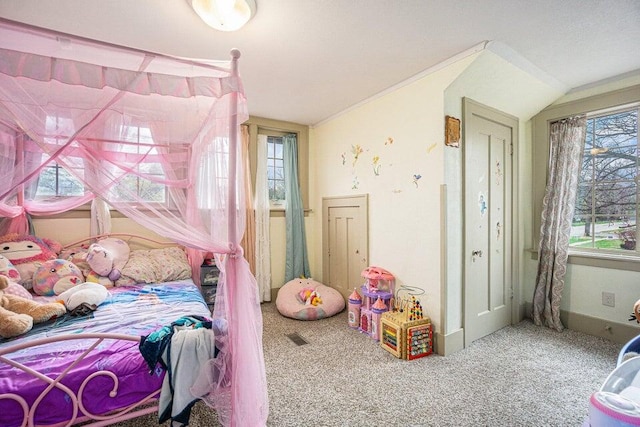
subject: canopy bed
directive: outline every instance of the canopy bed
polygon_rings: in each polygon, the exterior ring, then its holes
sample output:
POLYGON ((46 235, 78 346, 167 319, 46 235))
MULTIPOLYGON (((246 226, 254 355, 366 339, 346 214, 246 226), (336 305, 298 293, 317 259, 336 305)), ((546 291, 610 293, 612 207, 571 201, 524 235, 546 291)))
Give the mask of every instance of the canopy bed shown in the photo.
MULTIPOLYGON (((266 379, 262 349, 262 322, 256 284, 239 244, 245 227, 243 168, 238 126, 249 117, 237 64, 239 51, 231 51, 232 60, 225 63, 177 58, 110 45, 0 19, 0 218, 0 234, 29 232, 29 217, 53 215, 90 203, 99 206, 105 203, 148 229, 185 247, 193 272, 197 271, 206 252, 214 253, 221 272, 212 319, 224 319, 228 329, 215 337, 216 356, 212 361, 201 399, 216 410, 223 425, 250 426, 265 425, 268 414, 266 379), (70 193, 63 194, 42 185, 44 174, 71 177, 76 184, 70 193)), ((47 420, 45 406, 0 389, 0 402, 16 401, 25 413, 17 415, 19 426, 47 420)), ((124 328, 118 338, 137 342, 141 335, 124 328)), ((89 334, 98 347, 107 347, 99 331, 89 334)), ((110 423, 109 414, 99 414, 97 426, 110 423)), ((103 411, 118 414, 119 406, 109 407, 103 411)), ((82 407, 82 390, 73 390, 82 407)), ((83 328, 73 328, 65 331, 80 335, 83 328)), ((186 302, 183 315, 193 311, 186 302)), ((14 346, 13 350, 24 351, 22 345, 14 346)), ((73 415, 67 425, 78 421, 73 415)), ((1 364, 13 356, 4 355, 1 364)), ((176 320, 163 317, 158 322, 176 320)))

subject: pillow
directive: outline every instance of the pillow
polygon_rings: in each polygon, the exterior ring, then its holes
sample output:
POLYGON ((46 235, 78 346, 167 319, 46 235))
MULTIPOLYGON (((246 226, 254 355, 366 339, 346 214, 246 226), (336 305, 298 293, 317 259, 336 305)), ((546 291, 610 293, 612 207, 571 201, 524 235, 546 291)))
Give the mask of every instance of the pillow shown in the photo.
POLYGON ((191 277, 191 267, 188 262, 186 254, 181 248, 175 246, 166 248, 147 250, 135 250, 131 252, 129 260, 122 270, 121 278, 116 281, 116 286, 124 286, 136 283, 157 283, 187 279, 191 277))

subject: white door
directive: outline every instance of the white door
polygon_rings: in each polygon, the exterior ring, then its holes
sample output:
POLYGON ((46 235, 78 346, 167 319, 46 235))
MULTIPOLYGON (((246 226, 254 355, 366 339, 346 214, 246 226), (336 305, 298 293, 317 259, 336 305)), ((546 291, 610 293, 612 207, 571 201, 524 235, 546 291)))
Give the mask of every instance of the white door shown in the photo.
POLYGON ((367 197, 356 196, 344 198, 323 198, 323 250, 324 254, 323 261, 323 281, 325 285, 330 286, 338 290, 347 298, 355 287, 359 287, 364 281, 361 275, 362 270, 367 267, 368 258, 367 211, 367 197))
POLYGON ((511 324, 512 312, 512 203, 512 141, 513 123, 493 110, 465 100, 464 123, 465 127, 464 152, 464 272, 464 322, 465 346, 478 339, 511 324))

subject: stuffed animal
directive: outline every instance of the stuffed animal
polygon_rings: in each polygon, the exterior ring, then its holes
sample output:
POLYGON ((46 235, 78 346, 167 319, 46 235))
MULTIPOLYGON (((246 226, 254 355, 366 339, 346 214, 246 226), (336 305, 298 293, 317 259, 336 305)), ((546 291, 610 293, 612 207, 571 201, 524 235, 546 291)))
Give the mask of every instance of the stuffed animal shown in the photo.
POLYGON ((322 300, 319 295, 317 291, 312 288, 304 288, 299 294, 300 298, 305 305, 309 305, 316 306, 322 304, 322 300))
POLYGON ((97 307, 105 301, 108 295, 107 289, 103 286, 97 283, 85 282, 69 289, 59 294, 58 299, 59 302, 63 303, 67 310, 72 311, 82 304, 89 304, 97 307))
POLYGON ((20 276, 20 282, 25 288, 30 289, 32 285, 33 274, 40 264, 48 260, 57 259, 57 253, 62 249, 60 244, 52 240, 44 238, 44 239, 29 235, 20 235, 13 233, 0 237, 0 254, 8 258, 18 271, 20 276))
POLYGON ((33 299, 31 293, 18 283, 20 280, 20 276, 18 271, 8 259, 2 255, 0 255, 0 275, 6 277, 9 283, 8 287, 4 291, 5 293, 14 295, 22 297, 28 299, 33 299))
POLYGON ((122 269, 128 261, 130 253, 130 249, 127 243, 120 239, 114 238, 105 238, 91 245, 88 250, 87 261, 92 270, 100 276, 107 277, 114 282, 120 278, 122 269))
POLYGON ((88 246, 78 246, 76 247, 66 248, 62 250, 58 256, 58 259, 64 259, 71 262, 78 267, 81 271, 86 280, 87 275, 91 272, 91 268, 87 262, 88 250, 88 246))
POLYGON ((84 278, 79 268, 69 261, 61 259, 55 259, 44 262, 35 272, 33 278, 33 290, 36 294, 46 296, 58 295, 70 288, 78 285, 84 282, 84 278))
POLYGON ((7 294, 4 291, 9 284, 8 279, 4 276, 0 276, 0 337, 5 338, 13 337, 27 332, 32 329, 34 323, 40 323, 65 314, 66 312, 64 305, 57 302, 49 303, 42 303, 7 294))

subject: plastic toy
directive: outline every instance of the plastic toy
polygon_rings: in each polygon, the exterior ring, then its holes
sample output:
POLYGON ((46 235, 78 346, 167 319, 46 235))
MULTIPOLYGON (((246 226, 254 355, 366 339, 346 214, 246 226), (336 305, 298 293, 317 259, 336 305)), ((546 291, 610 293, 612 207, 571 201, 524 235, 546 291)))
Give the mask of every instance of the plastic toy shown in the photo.
POLYGON ((348 299, 348 321, 349 327, 354 328, 359 328, 360 322, 360 312, 362 303, 362 299, 355 288, 352 293, 348 299))
POLYGON ((365 333, 375 340, 379 340, 379 334, 380 316, 390 309, 395 289, 395 277, 389 272, 379 267, 371 266, 361 272, 362 277, 366 279, 360 289, 361 297, 355 289, 349 298, 349 326, 353 328, 358 328, 361 332, 365 333), (360 304, 358 304, 358 298, 360 298, 360 304))

